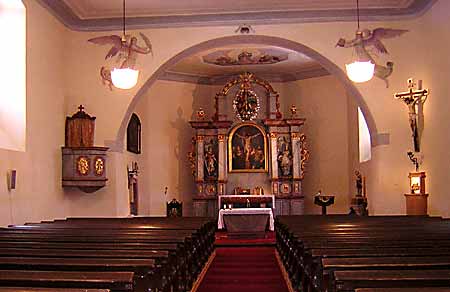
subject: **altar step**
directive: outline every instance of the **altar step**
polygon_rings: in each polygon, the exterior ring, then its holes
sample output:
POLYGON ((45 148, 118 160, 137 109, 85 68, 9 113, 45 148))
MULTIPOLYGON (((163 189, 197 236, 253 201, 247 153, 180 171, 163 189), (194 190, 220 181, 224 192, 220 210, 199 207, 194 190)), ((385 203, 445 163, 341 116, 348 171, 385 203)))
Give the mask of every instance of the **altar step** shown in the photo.
POLYGON ((275 233, 272 231, 266 231, 264 235, 260 238, 255 238, 243 236, 234 236, 236 235, 231 236, 225 231, 217 231, 216 234, 215 247, 238 247, 249 246, 247 247, 256 246, 275 246, 276 241, 275 238, 275 233))
POLYGON ((264 292, 288 292, 288 289, 275 255, 275 247, 220 247, 216 249, 216 255, 198 288, 195 292, 227 292, 231 291, 236 292, 249 292, 253 291, 264 292))

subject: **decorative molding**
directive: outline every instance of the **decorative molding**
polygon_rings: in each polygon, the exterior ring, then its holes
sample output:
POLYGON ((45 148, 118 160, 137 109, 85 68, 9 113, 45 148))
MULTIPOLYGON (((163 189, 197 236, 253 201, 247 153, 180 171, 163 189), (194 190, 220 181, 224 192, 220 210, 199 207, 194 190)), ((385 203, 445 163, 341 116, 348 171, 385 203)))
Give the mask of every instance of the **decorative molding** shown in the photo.
MULTIPOLYGON (((163 80, 181 82, 197 84, 208 85, 222 85, 239 75, 239 73, 226 75, 210 76, 195 75, 177 72, 167 71, 158 79, 163 80)), ((331 74, 324 68, 320 67, 313 67, 315 68, 310 68, 293 73, 282 73, 278 74, 272 73, 257 73, 258 76, 265 80, 269 82, 275 82, 279 83, 290 82, 312 78, 327 76, 331 74)))
MULTIPOLYGON (((249 12, 249 11, 234 13, 215 14, 179 15, 156 16, 140 17, 127 17, 127 27, 132 29, 181 27, 237 25, 235 23, 245 23, 250 25, 263 24, 298 23, 324 22, 341 21, 355 21, 355 13, 354 9, 340 9, 338 10, 308 10, 298 11, 292 10, 260 12, 249 12)), ((42 6, 46 8, 60 21, 67 27, 72 30, 81 31, 103 31, 120 30, 122 27, 122 21, 121 17, 89 19, 81 19, 63 0, 37 0, 42 6)), ((402 8, 389 8, 361 9, 361 21, 374 21, 406 19, 420 16, 428 10, 437 0, 414 0, 408 7, 402 8)))

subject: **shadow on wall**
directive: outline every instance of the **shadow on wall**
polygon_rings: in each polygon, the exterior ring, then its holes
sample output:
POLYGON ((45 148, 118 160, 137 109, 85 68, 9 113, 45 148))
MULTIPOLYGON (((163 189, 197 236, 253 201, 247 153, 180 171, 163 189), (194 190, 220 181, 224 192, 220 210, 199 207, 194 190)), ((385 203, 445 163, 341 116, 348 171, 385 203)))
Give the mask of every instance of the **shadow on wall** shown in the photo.
POLYGON ((177 140, 174 146, 173 151, 175 159, 177 159, 179 172, 178 178, 178 182, 174 190, 170 191, 166 197, 166 201, 169 201, 173 199, 171 196, 175 197, 178 193, 178 197, 185 207, 183 216, 192 216, 192 194, 194 194, 195 185, 191 173, 187 156, 188 152, 191 151, 191 139, 193 132, 187 120, 183 116, 183 109, 179 106, 177 109, 177 116, 175 120, 170 122, 171 128, 175 129, 177 140))

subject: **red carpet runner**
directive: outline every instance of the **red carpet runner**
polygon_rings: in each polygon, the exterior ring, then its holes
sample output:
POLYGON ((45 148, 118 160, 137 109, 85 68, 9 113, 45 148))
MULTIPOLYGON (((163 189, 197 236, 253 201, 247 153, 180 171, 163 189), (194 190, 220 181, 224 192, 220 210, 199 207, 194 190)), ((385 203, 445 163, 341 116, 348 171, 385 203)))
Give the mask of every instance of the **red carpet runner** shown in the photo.
POLYGON ((197 291, 198 292, 253 292, 289 292, 276 259, 274 247, 220 247, 216 249, 216 255, 197 291))

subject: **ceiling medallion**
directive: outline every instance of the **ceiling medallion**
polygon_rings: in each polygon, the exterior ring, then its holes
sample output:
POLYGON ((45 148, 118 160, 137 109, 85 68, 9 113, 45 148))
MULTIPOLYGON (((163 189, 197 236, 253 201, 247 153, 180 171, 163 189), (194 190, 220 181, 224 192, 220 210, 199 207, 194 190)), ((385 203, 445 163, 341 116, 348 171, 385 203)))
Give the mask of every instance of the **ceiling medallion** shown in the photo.
POLYGON ((256 118, 260 108, 259 98, 252 88, 250 79, 253 75, 245 74, 241 75, 242 81, 233 101, 233 107, 237 118, 244 121, 252 120, 256 118))
POLYGON ((212 64, 220 66, 233 66, 256 65, 262 65, 275 64, 287 60, 289 56, 286 52, 281 52, 269 49, 248 49, 246 50, 222 50, 214 52, 203 57, 203 62, 208 64, 212 64))

